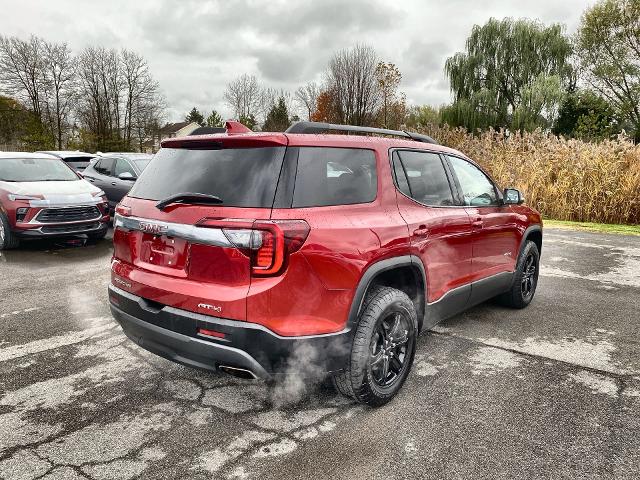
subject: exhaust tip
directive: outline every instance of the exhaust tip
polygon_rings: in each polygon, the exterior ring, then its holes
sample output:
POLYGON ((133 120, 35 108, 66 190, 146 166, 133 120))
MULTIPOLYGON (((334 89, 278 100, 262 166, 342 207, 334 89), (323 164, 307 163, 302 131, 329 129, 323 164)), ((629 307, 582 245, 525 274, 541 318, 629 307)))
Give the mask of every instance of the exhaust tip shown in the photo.
POLYGON ((257 376, 251 371, 246 369, 224 365, 219 365, 219 370, 232 376, 238 378, 244 379, 253 380, 257 379, 257 376))

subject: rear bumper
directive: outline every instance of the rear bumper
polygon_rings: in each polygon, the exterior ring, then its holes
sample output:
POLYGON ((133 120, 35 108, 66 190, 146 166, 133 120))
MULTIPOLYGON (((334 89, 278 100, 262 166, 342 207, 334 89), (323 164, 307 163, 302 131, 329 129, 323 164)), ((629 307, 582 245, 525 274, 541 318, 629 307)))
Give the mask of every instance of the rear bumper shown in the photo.
POLYGON ((110 285, 109 292, 111 312, 129 338, 145 349, 170 360, 193 367, 209 370, 218 370, 223 366, 250 370, 257 378, 270 378, 286 374, 317 375, 342 371, 349 357, 351 342, 351 332, 347 330, 332 334, 298 337, 283 337, 258 324, 212 317, 154 303, 110 285), (224 339, 205 337, 197 334, 198 327, 224 333, 224 339))

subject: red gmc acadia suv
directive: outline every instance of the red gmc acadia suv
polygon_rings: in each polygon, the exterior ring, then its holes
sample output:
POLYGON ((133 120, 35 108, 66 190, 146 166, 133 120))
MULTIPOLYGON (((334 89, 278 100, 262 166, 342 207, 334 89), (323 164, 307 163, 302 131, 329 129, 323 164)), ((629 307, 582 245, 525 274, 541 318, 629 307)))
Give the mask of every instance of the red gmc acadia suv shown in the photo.
POLYGON ((251 378, 271 378, 310 368, 331 374, 338 391, 374 407, 386 403, 399 391, 412 366, 418 333, 459 312, 493 297, 514 308, 527 307, 535 293, 542 240, 541 215, 524 204, 517 189, 500 190, 489 176, 463 153, 439 145, 428 137, 406 132, 308 122, 296 123, 284 133, 251 133, 237 122, 227 122, 228 133, 164 140, 161 149, 116 210, 110 297, 111 312, 131 339, 154 353, 183 364, 251 378), (335 131, 348 135, 322 134, 335 131))

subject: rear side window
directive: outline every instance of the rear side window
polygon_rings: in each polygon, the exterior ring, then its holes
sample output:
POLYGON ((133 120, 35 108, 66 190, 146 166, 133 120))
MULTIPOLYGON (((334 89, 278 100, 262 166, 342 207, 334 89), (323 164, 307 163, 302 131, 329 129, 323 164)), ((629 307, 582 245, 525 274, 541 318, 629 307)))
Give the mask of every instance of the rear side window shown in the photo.
POLYGON ((116 177, 126 172, 131 174, 135 178, 136 174, 131 166, 128 161, 124 160, 125 159, 118 158, 115 163, 114 174, 116 177))
POLYGON ((100 173, 106 175, 112 175, 113 169, 114 159, 110 158, 104 158, 99 160, 94 167, 95 170, 100 173))
POLYGON ((273 204, 277 184, 286 147, 266 147, 264 148, 214 149, 199 149, 195 150, 164 148, 157 153, 137 181, 128 196, 157 201, 179 193, 198 193, 214 195, 222 199, 225 206, 271 208, 273 204))
POLYGON ((297 170, 293 198, 293 208, 367 203, 376 199, 377 187, 376 160, 373 150, 342 148, 314 147, 301 147, 299 151, 297 170))
POLYGON ((394 170, 399 190, 406 195, 425 205, 432 206, 450 206, 454 205, 451 188, 440 156, 434 153, 413 151, 396 151, 394 155, 394 170))

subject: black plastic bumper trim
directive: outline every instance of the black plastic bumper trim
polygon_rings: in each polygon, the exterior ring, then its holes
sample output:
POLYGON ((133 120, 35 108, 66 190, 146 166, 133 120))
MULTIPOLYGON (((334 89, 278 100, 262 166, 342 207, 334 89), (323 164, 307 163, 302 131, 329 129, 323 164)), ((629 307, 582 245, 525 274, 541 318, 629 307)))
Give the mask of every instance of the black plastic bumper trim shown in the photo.
POLYGON ((45 232, 41 231, 41 228, 48 227, 55 227, 57 224, 49 224, 43 225, 39 228, 35 229, 13 230, 13 231, 18 237, 27 239, 46 238, 57 238, 72 237, 85 234, 90 234, 99 233, 108 229, 108 222, 95 221, 86 226, 82 225, 78 225, 78 229, 71 232, 45 232), (100 226, 96 228, 86 228, 95 224, 100 222, 100 226))
POLYGON ((343 370, 349 358, 351 343, 351 330, 345 330, 331 334, 290 337, 281 336, 261 325, 253 323, 212 317, 158 304, 150 305, 145 299, 110 285, 109 294, 112 314, 122 327, 126 335, 145 349, 171 360, 191 366, 215 371, 222 365, 250 370, 259 378, 267 378, 282 374, 302 374, 335 373, 343 370), (199 328, 211 329, 225 334, 225 340, 204 339, 196 333, 199 328))

